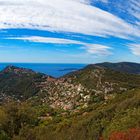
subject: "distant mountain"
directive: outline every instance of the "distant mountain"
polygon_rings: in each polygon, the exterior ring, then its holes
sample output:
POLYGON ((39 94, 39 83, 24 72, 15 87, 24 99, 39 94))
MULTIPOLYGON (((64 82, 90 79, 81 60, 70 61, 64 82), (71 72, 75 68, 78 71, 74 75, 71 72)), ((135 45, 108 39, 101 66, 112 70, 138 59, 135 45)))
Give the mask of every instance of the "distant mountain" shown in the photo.
POLYGON ((140 74, 140 64, 139 63, 125 62, 115 63, 106 62, 102 63, 94 64, 87 66, 90 67, 91 67, 95 65, 98 66, 111 69, 117 71, 124 72, 132 74, 140 74))

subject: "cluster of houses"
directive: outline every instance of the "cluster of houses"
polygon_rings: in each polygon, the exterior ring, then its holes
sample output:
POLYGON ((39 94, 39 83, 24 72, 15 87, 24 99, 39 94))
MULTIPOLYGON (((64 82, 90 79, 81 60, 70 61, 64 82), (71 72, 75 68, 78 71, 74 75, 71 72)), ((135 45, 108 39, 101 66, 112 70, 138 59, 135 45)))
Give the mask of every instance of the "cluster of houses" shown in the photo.
POLYGON ((42 102, 45 103, 49 103, 52 108, 61 108, 65 110, 71 110, 78 107, 83 107, 87 104, 90 99, 89 90, 84 87, 80 84, 72 84, 70 81, 70 80, 65 81, 64 79, 58 80, 52 80, 48 82, 48 80, 45 81, 41 83, 42 89, 41 87, 41 92, 45 95, 43 99, 42 97, 42 102))

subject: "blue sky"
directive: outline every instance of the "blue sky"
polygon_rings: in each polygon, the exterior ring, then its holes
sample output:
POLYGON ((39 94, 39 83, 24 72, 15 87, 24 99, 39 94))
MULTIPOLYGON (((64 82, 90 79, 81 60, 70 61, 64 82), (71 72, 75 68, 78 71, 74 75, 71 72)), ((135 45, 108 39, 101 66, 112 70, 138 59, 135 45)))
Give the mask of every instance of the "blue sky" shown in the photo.
POLYGON ((118 62, 123 61, 140 62, 140 0, 52 0, 0 0, 0 62, 21 62, 44 63, 95 63, 108 61, 111 62, 118 62))

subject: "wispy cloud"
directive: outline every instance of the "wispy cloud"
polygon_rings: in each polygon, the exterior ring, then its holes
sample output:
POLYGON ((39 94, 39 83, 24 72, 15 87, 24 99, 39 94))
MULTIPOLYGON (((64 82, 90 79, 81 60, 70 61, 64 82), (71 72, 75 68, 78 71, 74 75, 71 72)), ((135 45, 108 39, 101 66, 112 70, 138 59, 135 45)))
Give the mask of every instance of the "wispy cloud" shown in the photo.
POLYGON ((128 12, 129 10, 129 13, 136 17, 136 18, 140 20, 140 0, 130 0, 128 1, 130 6, 127 10, 128 12))
POLYGON ((125 0, 124 1, 120 0, 115 1, 111 0, 109 0, 107 7, 107 9, 111 12, 113 12, 112 8, 114 8, 114 11, 118 11, 117 12, 113 14, 117 15, 119 14, 121 15, 118 15, 122 17, 123 14, 123 18, 125 18, 126 21, 138 27, 139 29, 140 25, 139 27, 140 17, 140 0, 129 0, 125 1, 125 0))
POLYGON ((110 55, 113 53, 109 50, 111 50, 111 48, 107 46, 103 45, 95 44, 90 44, 85 47, 87 48, 85 48, 88 53, 92 54, 103 55, 107 55, 105 56, 110 55))
POLYGON ((108 3, 109 0, 95 0, 92 2, 99 2, 108 3))
POLYGON ((30 36, 28 37, 14 37, 4 38, 6 39, 17 40, 21 40, 33 42, 40 43, 45 43, 60 44, 84 44, 84 43, 79 41, 67 39, 57 38, 48 37, 34 36, 30 36))
POLYGON ((89 35, 102 36, 106 37, 107 36, 114 36, 124 38, 128 38, 131 36, 135 36, 139 37, 140 35, 140 31, 138 28, 134 27, 130 24, 129 24, 120 18, 100 9, 90 5, 90 1, 86 0, 17 0, 0 0, 0 29, 9 28, 22 28, 37 29, 53 31, 62 32, 68 32, 79 33, 89 35))
POLYGON ((132 53, 137 56, 140 56, 140 44, 129 44, 129 47, 132 53))
POLYGON ((112 54, 110 50, 111 50, 111 47, 106 46, 104 45, 96 44, 86 43, 81 41, 66 39, 59 38, 45 37, 35 36, 32 36, 28 37, 18 37, 6 38, 4 39, 18 40, 22 40, 32 42, 40 43, 44 43, 49 44, 47 43, 54 44, 74 44, 83 46, 81 48, 85 50, 87 53, 91 54, 102 55, 106 55, 104 56, 110 55, 112 54))

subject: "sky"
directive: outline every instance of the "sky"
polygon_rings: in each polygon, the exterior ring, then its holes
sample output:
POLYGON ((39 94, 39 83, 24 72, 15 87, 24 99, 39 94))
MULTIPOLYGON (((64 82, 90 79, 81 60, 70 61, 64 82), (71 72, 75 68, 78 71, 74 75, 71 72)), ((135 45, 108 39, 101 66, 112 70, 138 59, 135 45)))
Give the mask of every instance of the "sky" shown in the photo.
POLYGON ((131 62, 140 62, 140 0, 0 0, 0 62, 35 63, 87 63, 112 62, 130 61, 131 62))

